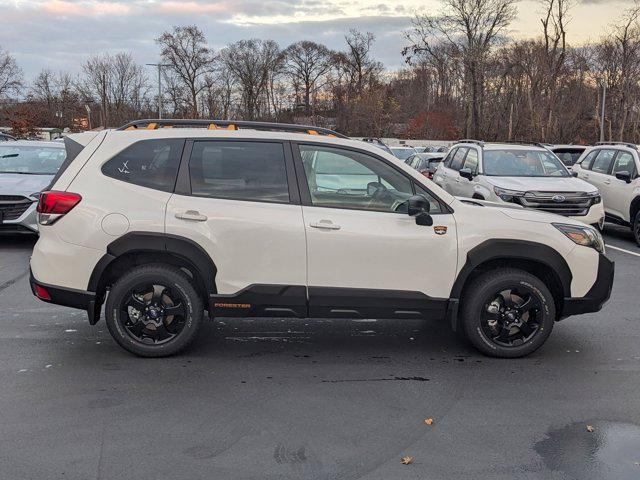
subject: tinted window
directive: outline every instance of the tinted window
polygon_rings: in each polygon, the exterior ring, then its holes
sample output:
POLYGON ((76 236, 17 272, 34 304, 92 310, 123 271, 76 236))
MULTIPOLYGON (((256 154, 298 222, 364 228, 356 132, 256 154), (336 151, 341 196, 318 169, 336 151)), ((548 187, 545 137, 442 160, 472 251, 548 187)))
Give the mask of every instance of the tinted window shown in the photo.
POLYGON ((128 147, 103 165, 102 172, 107 176, 130 183, 167 192, 173 191, 176 179, 184 142, 182 139, 163 139, 161 140, 147 140, 138 142, 128 147))
POLYGON ((600 150, 591 167, 591 171, 599 173, 608 173, 616 153, 614 150, 600 150))
POLYGON ((554 152, 563 163, 564 165, 569 166, 573 166, 580 157, 584 151, 584 149, 555 149, 554 152))
POLYGON ((192 191, 193 195, 227 199, 285 203, 289 202, 289 195, 285 163, 284 148, 282 143, 226 141, 202 141, 194 143, 189 164, 192 191))
POLYGON ((474 148, 470 148, 468 153, 465 159, 464 163, 463 168, 467 168, 471 170, 475 174, 478 170, 478 153, 474 148))
POLYGON ((466 154, 469 149, 465 148, 459 148, 454 155, 451 161, 449 168, 456 170, 460 170, 462 167, 463 162, 466 154))
POLYGON ((616 158, 612 173, 615 176, 616 173, 625 171, 631 174, 633 179, 635 172, 635 162, 632 154, 625 152, 620 152, 616 158))
POLYGON ((585 157, 580 163, 581 168, 586 169, 590 169, 593 161, 598 152, 597 150, 591 152, 585 156, 585 157))
MULTIPOLYGON (((335 207, 390 212, 401 212, 403 203, 413 194, 410 180, 402 174, 381 160, 363 153, 328 147, 301 145, 300 151, 310 191, 313 206, 335 207)), ((406 204, 403 209, 406 213, 406 204)))

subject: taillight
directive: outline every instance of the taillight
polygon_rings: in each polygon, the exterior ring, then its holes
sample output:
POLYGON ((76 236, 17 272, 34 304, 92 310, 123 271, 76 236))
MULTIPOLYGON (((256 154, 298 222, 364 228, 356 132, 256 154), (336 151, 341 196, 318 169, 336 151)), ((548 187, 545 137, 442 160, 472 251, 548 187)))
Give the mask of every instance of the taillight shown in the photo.
POLYGON ((41 286, 36 284, 34 287, 35 294, 39 299, 50 301, 51 297, 49 293, 45 288, 41 286))
POLYGON ((429 179, 432 179, 433 177, 432 173, 427 170, 423 170, 419 172, 424 176, 429 179))
POLYGON ((37 207, 39 225, 51 225, 64 215, 73 209, 82 199, 80 195, 75 193, 58 191, 44 191, 40 196, 37 207))

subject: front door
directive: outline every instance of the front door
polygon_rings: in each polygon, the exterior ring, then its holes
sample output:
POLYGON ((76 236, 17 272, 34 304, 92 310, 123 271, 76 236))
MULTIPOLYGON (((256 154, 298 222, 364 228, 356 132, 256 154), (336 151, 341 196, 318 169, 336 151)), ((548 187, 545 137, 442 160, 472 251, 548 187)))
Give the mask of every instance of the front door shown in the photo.
POLYGON ((350 149, 304 144, 295 149, 299 177, 307 180, 302 187, 303 214, 307 239, 309 307, 311 316, 413 318, 438 317, 443 315, 455 275, 457 255, 456 229, 453 215, 428 192, 398 168, 371 154, 350 149), (420 226, 406 212, 406 201, 416 189, 430 199, 434 226, 420 226))
POLYGON ((189 185, 181 186, 168 202, 166 214, 166 233, 192 239, 209 254, 217 268, 216 279, 217 294, 211 300, 212 314, 222 316, 306 316, 306 255, 305 234, 290 147, 286 142, 225 140, 200 140, 187 144, 187 151, 191 149, 188 167, 189 185))

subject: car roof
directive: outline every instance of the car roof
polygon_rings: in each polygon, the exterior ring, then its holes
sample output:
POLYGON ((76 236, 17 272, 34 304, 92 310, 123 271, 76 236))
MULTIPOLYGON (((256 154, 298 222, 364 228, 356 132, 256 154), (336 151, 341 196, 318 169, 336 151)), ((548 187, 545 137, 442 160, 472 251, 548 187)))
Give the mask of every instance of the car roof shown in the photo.
POLYGON ((424 152, 420 153, 418 153, 415 155, 422 159, 440 158, 444 158, 445 152, 424 152))
POLYGON ((484 143, 484 150, 505 150, 503 149, 516 150, 529 151, 533 150, 538 151, 548 151, 546 147, 531 144, 505 143, 491 142, 493 143, 484 143))
POLYGON ((23 146, 24 147, 33 147, 54 148, 65 149, 64 144, 58 142, 48 141, 21 140, 17 140, 6 144, 6 146, 17 147, 23 146))
POLYGON ((413 150, 415 150, 415 148, 410 146, 391 146, 388 148, 395 149, 413 150))
POLYGON ((548 148, 552 150, 557 149, 575 149, 584 150, 590 147, 587 145, 567 144, 555 144, 548 147, 548 148))

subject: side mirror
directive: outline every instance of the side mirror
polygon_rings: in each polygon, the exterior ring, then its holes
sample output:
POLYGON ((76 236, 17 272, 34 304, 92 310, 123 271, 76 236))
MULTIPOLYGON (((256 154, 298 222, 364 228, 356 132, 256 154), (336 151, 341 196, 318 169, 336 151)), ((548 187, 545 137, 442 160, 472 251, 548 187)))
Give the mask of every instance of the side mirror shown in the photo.
POLYGON ((573 178, 574 177, 578 177, 578 172, 576 171, 570 171, 570 172, 573 178))
POLYGON ((464 178, 465 178, 470 181, 473 179, 474 175, 470 168, 464 168, 459 171, 459 175, 464 178))
POLYGON ((431 226, 433 223, 433 219, 429 213, 430 209, 430 202, 422 195, 414 195, 407 200, 408 207, 407 211, 408 215, 414 217, 417 224, 423 226, 431 226))
POLYGON ((626 183, 630 183, 631 181, 631 176, 630 172, 626 171, 620 171, 619 173, 618 171, 615 175, 617 179, 625 181, 626 183))

